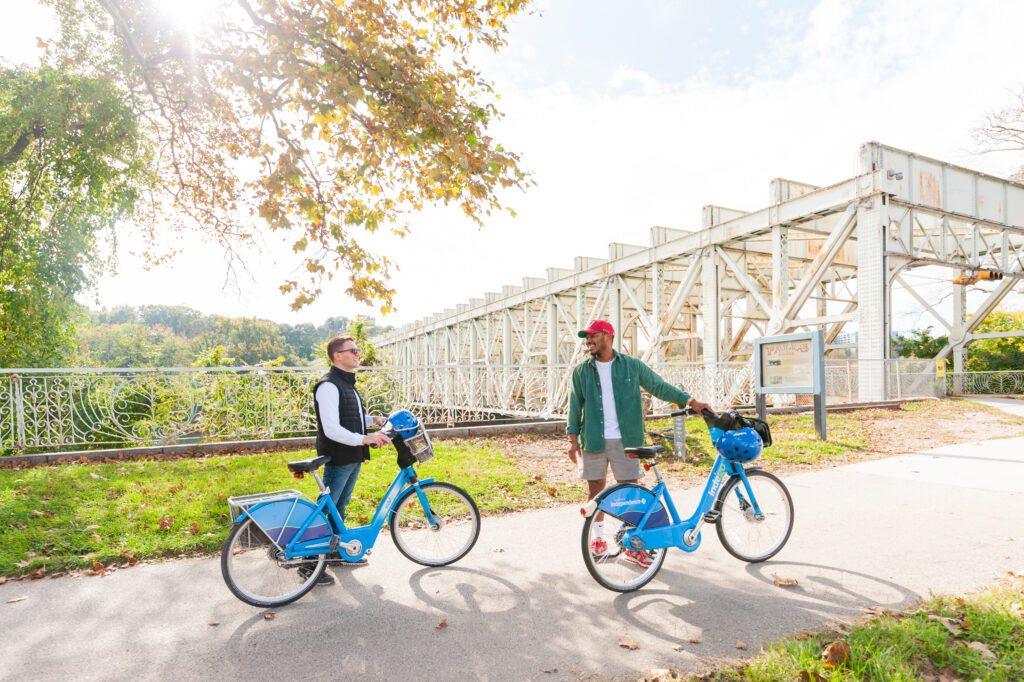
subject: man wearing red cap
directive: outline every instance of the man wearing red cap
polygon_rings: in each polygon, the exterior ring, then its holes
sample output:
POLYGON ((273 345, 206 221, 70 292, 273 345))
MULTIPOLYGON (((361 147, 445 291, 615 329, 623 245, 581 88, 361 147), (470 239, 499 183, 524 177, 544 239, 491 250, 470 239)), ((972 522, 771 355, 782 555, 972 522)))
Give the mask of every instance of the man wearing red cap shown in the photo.
MULTIPOLYGON (((614 329, 608 321, 595 320, 577 335, 586 339, 586 347, 592 357, 573 368, 567 430, 570 441, 568 456, 578 466, 580 478, 588 481, 589 493, 588 499, 592 499, 605 488, 607 472, 609 465, 617 482, 637 482, 641 477, 639 460, 627 458, 623 448, 644 446, 644 429, 640 388, 667 402, 690 407, 699 413, 711 409, 708 405, 693 398, 686 392, 666 382, 640 360, 617 352, 613 348, 614 329)), ((609 550, 602 536, 603 523, 599 520, 595 523, 591 550, 597 557, 609 550)), ((645 566, 651 563, 645 551, 625 551, 625 560, 645 566)))

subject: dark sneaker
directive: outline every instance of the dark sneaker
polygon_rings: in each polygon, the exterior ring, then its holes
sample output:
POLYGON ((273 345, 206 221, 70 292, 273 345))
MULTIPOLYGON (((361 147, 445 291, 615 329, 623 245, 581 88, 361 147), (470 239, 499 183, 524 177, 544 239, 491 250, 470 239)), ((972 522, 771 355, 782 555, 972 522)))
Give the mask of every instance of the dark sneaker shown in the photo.
MULTIPOLYGON (((325 568, 316 583, 318 585, 331 585, 335 582, 334 578, 327 573, 325 568)), ((304 580, 308 579, 315 569, 311 566, 304 565, 298 568, 298 573, 302 578, 304 580)))
POLYGON ((332 565, 336 567, 358 567, 367 565, 368 561, 365 557, 363 557, 356 561, 346 561, 344 560, 333 563, 332 565))

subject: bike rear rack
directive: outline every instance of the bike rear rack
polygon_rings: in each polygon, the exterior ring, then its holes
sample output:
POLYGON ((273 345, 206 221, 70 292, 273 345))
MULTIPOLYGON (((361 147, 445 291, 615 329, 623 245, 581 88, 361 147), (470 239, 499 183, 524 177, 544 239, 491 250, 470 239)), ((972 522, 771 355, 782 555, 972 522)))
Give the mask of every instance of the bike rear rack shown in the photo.
POLYGON ((297 490, 291 489, 270 492, 258 493, 247 495, 229 497, 227 501, 229 506, 231 521, 235 522, 242 514, 247 509, 261 503, 273 500, 279 500, 299 498, 309 500, 304 494, 297 490))

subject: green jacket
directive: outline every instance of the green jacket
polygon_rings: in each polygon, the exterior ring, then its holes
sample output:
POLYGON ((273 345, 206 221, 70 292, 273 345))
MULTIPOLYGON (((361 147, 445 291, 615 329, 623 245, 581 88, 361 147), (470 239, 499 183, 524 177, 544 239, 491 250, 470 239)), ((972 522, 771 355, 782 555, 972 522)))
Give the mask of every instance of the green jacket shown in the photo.
MULTIPOLYGON (((659 399, 682 406, 690 399, 690 394, 667 383, 639 359, 614 352, 611 371, 615 406, 624 447, 638 447, 644 445, 644 429, 640 387, 659 399)), ((579 434, 579 440, 582 450, 596 452, 605 450, 603 407, 599 375, 593 356, 573 368, 572 383, 566 432, 570 434, 579 434)))

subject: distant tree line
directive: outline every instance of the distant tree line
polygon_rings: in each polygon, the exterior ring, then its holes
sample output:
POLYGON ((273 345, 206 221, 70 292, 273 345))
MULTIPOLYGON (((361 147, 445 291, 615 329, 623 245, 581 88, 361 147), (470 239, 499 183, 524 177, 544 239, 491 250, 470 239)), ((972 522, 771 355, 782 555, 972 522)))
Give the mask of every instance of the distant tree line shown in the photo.
MULTIPOLYGON (((365 317, 348 318, 343 316, 328 317, 322 324, 284 324, 262 319, 209 315, 185 306, 147 305, 138 307, 120 306, 109 310, 89 311, 76 332, 76 345, 70 364, 79 367, 152 367, 253 365, 304 366, 326 360, 323 353, 324 344, 332 336, 343 333, 353 334, 363 345, 373 336, 391 329, 365 317)), ((373 364, 381 360, 376 354, 368 351, 363 364, 373 364)))

